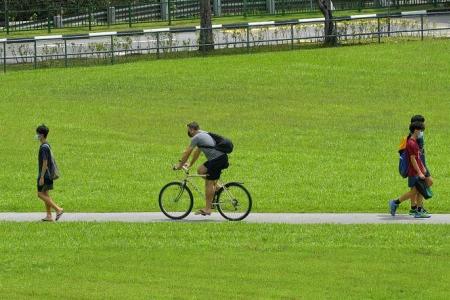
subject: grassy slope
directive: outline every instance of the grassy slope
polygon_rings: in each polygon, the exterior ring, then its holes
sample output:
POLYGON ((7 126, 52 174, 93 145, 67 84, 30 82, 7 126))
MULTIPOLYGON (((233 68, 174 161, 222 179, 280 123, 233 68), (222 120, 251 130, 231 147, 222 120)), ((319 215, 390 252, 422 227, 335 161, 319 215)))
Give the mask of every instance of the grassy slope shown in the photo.
POLYGON ((450 41, 430 41, 380 45, 176 60, 153 61, 104 67, 42 70, 27 72, 8 73, 0 76, 0 149, 2 160, 0 210, 13 211, 42 210, 42 205, 35 197, 35 188, 37 144, 33 141, 34 129, 42 121, 51 127, 50 138, 64 177, 56 183, 55 199, 71 211, 140 211, 157 210, 156 199, 161 185, 177 177, 170 169, 188 142, 184 126, 188 121, 197 120, 204 128, 231 137, 237 146, 231 157, 231 167, 224 176, 224 180, 243 179, 255 198, 255 211, 386 211, 386 200, 406 191, 406 182, 398 176, 396 149, 401 136, 405 134, 410 116, 421 112, 427 119, 426 143, 429 164, 435 179, 435 197, 427 206, 434 212, 448 212, 450 195, 449 146, 450 99, 449 79, 450 41))
POLYGON ((219 224, 190 224, 184 223, 148 224, 16 224, 0 223, 0 232, 10 232, 0 242, 0 289, 4 298, 25 299, 56 299, 63 295, 65 299, 123 298, 144 299, 210 299, 214 298, 259 299, 446 299, 450 292, 448 284, 450 261, 449 226, 410 225, 361 225, 357 226, 319 225, 302 226, 290 225, 256 225, 229 223, 219 224))

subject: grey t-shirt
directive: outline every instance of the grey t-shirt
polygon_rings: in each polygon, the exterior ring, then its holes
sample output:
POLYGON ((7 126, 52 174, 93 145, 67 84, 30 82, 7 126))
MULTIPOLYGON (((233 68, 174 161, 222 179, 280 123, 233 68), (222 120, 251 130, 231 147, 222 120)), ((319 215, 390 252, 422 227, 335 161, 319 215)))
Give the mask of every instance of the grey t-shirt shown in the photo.
POLYGON ((215 146, 215 142, 214 140, 207 132, 203 131, 199 131, 191 140, 191 146, 192 148, 199 147, 200 149, 205 155, 208 161, 215 159, 223 155, 224 155, 224 153, 215 149, 211 148, 203 148, 200 146, 209 146, 213 147, 215 146))

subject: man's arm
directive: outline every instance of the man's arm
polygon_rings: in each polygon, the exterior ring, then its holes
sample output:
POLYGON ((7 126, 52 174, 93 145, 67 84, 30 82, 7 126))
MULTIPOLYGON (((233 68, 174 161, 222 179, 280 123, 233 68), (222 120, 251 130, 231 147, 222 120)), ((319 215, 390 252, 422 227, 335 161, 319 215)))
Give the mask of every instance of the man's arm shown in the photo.
POLYGON ((201 152, 199 148, 197 147, 196 147, 192 155, 192 158, 190 163, 189 166, 190 167, 196 162, 199 157, 201 152))
POLYGON ((426 178, 425 177, 419 167, 415 157, 414 155, 411 155, 410 158, 411 163, 414 169, 415 169, 418 174, 418 176, 422 179, 426 178))
POLYGON ((178 170, 182 168, 189 158, 193 150, 194 149, 190 146, 188 146, 185 151, 184 151, 182 156, 180 160, 178 165, 176 167, 178 170))
POLYGON ((39 184, 40 186, 44 185, 45 181, 44 182, 44 177, 48 169, 48 160, 43 160, 42 168, 39 180, 39 184))

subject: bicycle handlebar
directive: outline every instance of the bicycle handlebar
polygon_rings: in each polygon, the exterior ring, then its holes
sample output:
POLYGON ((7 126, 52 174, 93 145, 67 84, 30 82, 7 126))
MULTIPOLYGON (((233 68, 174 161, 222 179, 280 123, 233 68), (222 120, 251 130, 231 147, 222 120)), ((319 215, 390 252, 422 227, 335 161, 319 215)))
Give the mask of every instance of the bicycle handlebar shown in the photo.
MULTIPOLYGON (((182 170, 187 174, 189 174, 189 168, 185 167, 187 166, 182 166, 181 170, 182 170)), ((173 165, 172 169, 175 171, 176 171, 178 170, 175 165, 174 167, 173 165)))

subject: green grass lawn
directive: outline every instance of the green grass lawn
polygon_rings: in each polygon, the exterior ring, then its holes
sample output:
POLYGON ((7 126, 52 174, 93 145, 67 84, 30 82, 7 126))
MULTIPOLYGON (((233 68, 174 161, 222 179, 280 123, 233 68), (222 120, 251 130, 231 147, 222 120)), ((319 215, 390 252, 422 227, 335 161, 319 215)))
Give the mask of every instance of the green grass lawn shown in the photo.
MULTIPOLYGON (((44 207, 36 197, 37 156, 38 144, 33 140, 36 126, 44 121, 51 129, 49 138, 63 175, 55 184, 54 198, 69 211, 158 211, 157 198, 160 188, 167 182, 179 178, 181 174, 171 171, 171 165, 176 162, 189 142, 185 125, 195 119, 205 129, 230 137, 235 142, 235 152, 230 156, 231 167, 224 173, 223 180, 243 180, 254 197, 254 211, 265 212, 386 212, 387 200, 407 191, 406 182, 398 174, 397 146, 402 136, 406 135, 410 117, 418 113, 425 115, 427 122, 425 137, 429 167, 435 179, 434 196, 426 205, 431 212, 450 212, 450 172, 448 167, 450 126, 450 40, 401 43, 244 55, 153 61, 89 68, 55 69, 6 73, 0 75, 1 192, 0 211, 39 211, 44 207)), ((197 196, 196 205, 201 206, 204 201, 197 196)))
MULTIPOLYGON (((107 26, 93 26, 91 31, 89 31, 89 27, 78 27, 58 29, 52 29, 50 34, 82 34, 88 32, 115 31, 122 31, 157 28, 163 28, 169 26, 168 22, 158 21, 160 22, 138 23, 134 23, 130 28, 129 24, 123 24, 107 26)), ((280 21, 285 20, 304 18, 322 17, 322 13, 318 11, 314 12, 297 13, 281 15, 259 15, 243 17, 245 16, 229 16, 217 18, 213 18, 213 24, 228 24, 244 22, 252 22, 272 20, 280 21)), ((7 35, 6 32, 0 32, 0 38, 21 38, 32 37, 38 35, 49 35, 47 29, 43 29, 39 30, 19 31, 14 31, 7 35)), ((380 13, 387 13, 388 9, 364 9, 362 10, 342 10, 333 12, 335 17, 352 15, 357 14, 380 13)), ((187 19, 181 20, 172 21, 170 27, 176 27, 196 26, 200 23, 199 19, 187 19)), ((390 10, 391 13, 406 11, 412 11, 426 9, 431 9, 436 8, 432 5, 424 5, 420 6, 410 6, 397 9, 395 7, 390 10)))
POLYGON ((447 299, 450 292, 448 281, 450 265, 449 225, 264 225, 236 223, 208 224, 179 223, 147 224, 24 224, 0 223, 1 238, 0 249, 0 290, 3 299, 134 299, 447 299))

